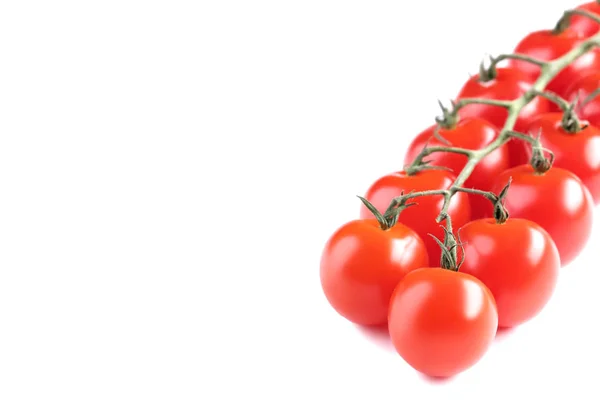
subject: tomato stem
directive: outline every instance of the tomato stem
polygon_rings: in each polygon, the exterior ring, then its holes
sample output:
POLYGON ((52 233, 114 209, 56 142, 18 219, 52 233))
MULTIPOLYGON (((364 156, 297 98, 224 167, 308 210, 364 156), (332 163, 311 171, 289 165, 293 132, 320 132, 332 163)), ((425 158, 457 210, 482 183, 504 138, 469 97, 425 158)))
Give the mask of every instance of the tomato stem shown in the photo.
POLYGON ((491 71, 495 72, 497 64, 505 60, 510 59, 518 60, 527 62, 538 66, 541 68, 545 67, 548 63, 548 62, 531 57, 527 55, 515 53, 513 54, 502 54, 495 57, 491 58, 491 63, 488 69, 488 75, 491 71))
POLYGON ((532 91, 532 96, 538 96, 543 97, 553 102, 558 105, 561 109, 563 113, 563 118, 561 123, 561 127, 568 133, 576 133, 582 130, 582 125, 575 112, 575 108, 578 102, 578 98, 576 98, 574 102, 570 103, 558 95, 554 93, 546 91, 532 91))
POLYGON ((435 241, 441 249, 441 255, 440 264, 441 268, 453 271, 458 271, 464 260, 464 248, 460 239, 457 241, 453 233, 451 220, 447 217, 446 222, 446 227, 442 226, 444 230, 444 241, 439 240, 435 235, 429 234, 435 241), (457 248, 461 246, 463 256, 460 262, 458 260, 457 248))
MULTIPOLYGON (((501 203, 511 183, 509 182, 499 195, 492 193, 462 188, 480 161, 500 147, 515 139, 523 140, 532 146, 531 166, 539 173, 545 173, 552 165, 555 156, 546 149, 542 148, 539 139, 514 131, 514 127, 521 110, 539 95, 558 103, 564 111, 566 101, 544 90, 553 78, 578 58, 592 49, 600 46, 600 31, 593 36, 583 41, 559 58, 546 62, 520 54, 503 54, 492 59, 484 79, 494 76, 496 64, 507 59, 516 59, 540 66, 540 75, 530 89, 518 98, 510 101, 478 98, 466 98, 452 104, 452 110, 448 109, 441 104, 442 116, 435 119, 439 127, 451 129, 458 123, 458 113, 461 108, 470 104, 482 104, 502 107, 508 109, 508 116, 497 138, 482 149, 472 150, 449 146, 426 146, 405 170, 409 174, 428 168, 429 161, 424 160, 427 156, 437 152, 449 152, 465 155, 468 159, 465 165, 449 188, 445 190, 437 190, 414 192, 394 198, 382 217, 388 226, 391 222, 395 223, 402 208, 412 204, 406 201, 420 196, 443 195, 443 205, 436 219, 438 223, 445 220, 447 236, 452 235, 452 225, 449 209, 452 197, 459 191, 480 194, 494 201, 494 215, 499 223, 505 222, 509 215, 501 203)), ((574 105, 567 105, 565 114, 569 114, 562 120, 566 128, 575 129, 581 125, 574 115, 574 105)), ((600 24, 600 16, 583 10, 566 10, 561 19, 562 23, 571 15, 579 15, 587 17, 600 24)), ((449 261, 456 260, 456 240, 446 237, 444 247, 449 253, 444 253, 449 261)), ((432 136, 444 141, 437 129, 432 136)))
POLYGON ((563 112, 566 112, 570 107, 570 106, 569 102, 558 95, 554 93, 546 91, 540 91, 534 90, 536 91, 531 91, 531 95, 535 97, 536 96, 543 97, 551 101, 560 107, 563 112))
POLYGON ((569 27, 570 23, 570 14, 566 12, 565 12, 561 18, 558 21, 552 31, 553 36, 554 35, 559 35, 562 33, 569 27))
MULTIPOLYGON (((566 10, 564 14, 569 16, 574 15, 578 15, 583 16, 590 19, 599 24, 600 24, 600 16, 585 10, 581 9, 573 9, 571 10, 566 10)), ((589 39, 588 41, 593 41, 597 34, 596 35, 589 39)), ((600 0, 597 1, 600 3, 600 0)))
POLYGON ((564 110, 563 117, 561 123, 561 127, 567 132, 573 134, 580 132, 584 127, 581 123, 576 114, 574 109, 579 99, 576 99, 572 104, 568 105, 567 109, 564 110))
MULTIPOLYGON (((579 107, 583 107, 600 94, 600 88, 598 88, 591 93, 583 100, 579 106, 579 107)), ((600 3, 600 0, 598 0, 599 1, 600 3)))
POLYGON ((497 72, 493 57, 490 57, 490 66, 486 69, 484 61, 481 62, 479 72, 479 81, 484 83, 487 82, 491 81, 495 79, 497 75, 497 72))

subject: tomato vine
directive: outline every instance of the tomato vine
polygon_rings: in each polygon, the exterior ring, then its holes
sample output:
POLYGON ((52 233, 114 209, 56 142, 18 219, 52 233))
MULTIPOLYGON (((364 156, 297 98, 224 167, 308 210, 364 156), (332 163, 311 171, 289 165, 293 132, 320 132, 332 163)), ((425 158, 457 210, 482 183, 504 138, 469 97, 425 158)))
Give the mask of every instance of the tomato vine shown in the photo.
MULTIPOLYGON (((502 61, 512 59, 534 64, 540 68, 540 74, 529 90, 514 100, 499 100, 480 98, 464 98, 452 104, 452 110, 447 110, 442 106, 443 116, 435 119, 439 127, 446 128, 456 126, 460 109, 471 104, 479 104, 500 107, 508 109, 508 116, 497 138, 485 147, 477 150, 446 146, 425 147, 421 153, 406 167, 406 171, 417 171, 427 165, 426 157, 436 152, 451 152, 467 157, 467 162, 450 187, 444 190, 413 192, 393 198, 382 217, 389 227, 391 221, 398 221, 398 215, 406 205, 407 200, 423 196, 435 195, 443 197, 443 206, 436 219, 437 223, 446 222, 446 231, 444 247, 450 254, 443 253, 443 260, 449 258, 456 261, 457 243, 453 237, 452 222, 448 211, 452 197, 459 192, 464 192, 481 195, 493 202, 495 218, 500 222, 506 221, 508 214, 501 204, 503 198, 506 194, 507 185, 498 196, 492 192, 463 188, 464 184, 480 161, 488 155, 513 139, 526 141, 532 148, 531 164, 537 172, 547 171, 552 163, 553 155, 545 156, 539 138, 532 137, 513 130, 519 114, 524 107, 537 97, 543 97, 557 104, 564 111, 563 125, 566 131, 577 131, 581 129, 580 123, 573 111, 574 105, 569 103, 561 97, 545 90, 550 81, 577 59, 596 47, 600 47, 600 32, 585 40, 564 55, 551 61, 544 61, 522 54, 503 54, 492 59, 489 68, 481 67, 481 80, 490 80, 495 76, 497 64, 502 61)), ((600 24, 600 16, 582 9, 572 9, 564 12, 555 29, 564 29, 572 16, 582 16, 600 24)))

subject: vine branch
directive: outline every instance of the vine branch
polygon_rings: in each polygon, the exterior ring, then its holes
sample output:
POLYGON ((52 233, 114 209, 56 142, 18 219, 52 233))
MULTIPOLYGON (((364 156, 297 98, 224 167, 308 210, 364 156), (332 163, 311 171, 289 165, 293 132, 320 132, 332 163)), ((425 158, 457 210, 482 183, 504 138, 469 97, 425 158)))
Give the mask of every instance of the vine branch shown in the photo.
MULTIPOLYGON (((545 91, 547 84, 562 70, 592 48, 600 46, 600 32, 581 43, 562 56, 552 61, 544 61, 520 54, 503 54, 492 59, 487 76, 493 76, 498 63, 507 59, 516 59, 538 65, 541 69, 539 77, 529 90, 520 97, 510 101, 475 98, 462 99, 453 104, 453 110, 448 110, 442 106, 444 117, 436 119, 439 126, 449 127, 456 123, 458 111, 467 104, 482 104, 502 107, 508 109, 508 116, 497 138, 487 146, 479 150, 471 150, 447 146, 425 147, 410 166, 417 167, 424 163, 423 159, 434 152, 448 152, 466 155, 467 161, 449 189, 414 192, 394 198, 383 215, 384 219, 390 220, 393 216, 397 220, 399 213, 408 200, 422 196, 437 195, 443 196, 443 206, 435 221, 439 222, 446 221, 446 232, 442 254, 442 266, 448 263, 448 257, 456 263, 456 250, 457 244, 452 234, 452 222, 448 213, 452 197, 458 192, 462 192, 484 196, 494 204, 494 212, 497 222, 502 223, 508 217, 508 213, 501 204, 510 184, 510 181, 499 195, 475 189, 469 189, 462 187, 479 162, 485 157, 514 138, 525 141, 531 145, 533 150, 532 165, 539 172, 544 172, 552 163, 553 156, 550 152, 550 160, 546 159, 538 139, 513 131, 520 111, 538 95, 556 103, 568 114, 573 114, 574 105, 552 93, 545 91)), ((566 10, 560 20, 559 25, 570 15, 580 15, 591 19, 600 24, 600 16, 581 10, 566 10)), ((569 122, 573 127, 573 119, 569 122)))

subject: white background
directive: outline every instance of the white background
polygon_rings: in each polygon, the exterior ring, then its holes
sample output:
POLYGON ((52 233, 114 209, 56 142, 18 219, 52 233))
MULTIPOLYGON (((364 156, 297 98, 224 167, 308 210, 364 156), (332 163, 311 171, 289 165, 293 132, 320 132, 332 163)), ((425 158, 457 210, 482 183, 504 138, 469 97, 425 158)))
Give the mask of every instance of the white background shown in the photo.
MULTIPOLYGON (((319 257, 326 239, 340 224, 358 216, 360 195, 377 176, 400 169, 408 140, 431 124, 438 112, 436 100, 452 98, 485 55, 509 51, 529 30, 551 28, 563 10, 578 4, 566 0, 444 1, 148 1, 56 2, 4 1, 0 7, 0 399, 428 399, 541 398, 550 394, 598 399, 597 376, 600 351, 598 250, 592 245, 561 274, 559 286, 547 308, 534 321, 500 337, 479 364, 453 379, 441 382, 422 378, 395 353, 385 336, 366 333, 339 317, 324 300, 319 283, 319 257)), ((600 220, 590 241, 599 243, 600 220)))

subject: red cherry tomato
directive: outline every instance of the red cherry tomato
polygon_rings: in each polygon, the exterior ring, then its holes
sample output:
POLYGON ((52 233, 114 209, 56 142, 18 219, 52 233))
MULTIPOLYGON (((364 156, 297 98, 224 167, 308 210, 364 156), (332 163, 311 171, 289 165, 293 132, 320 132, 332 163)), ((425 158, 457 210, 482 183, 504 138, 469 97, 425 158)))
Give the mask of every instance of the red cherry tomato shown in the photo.
POLYGON ((558 251, 549 234, 537 224, 528 220, 512 218, 503 223, 498 223, 492 219, 482 219, 470 222, 459 232, 464 245, 464 263, 460 266, 460 271, 474 276, 480 280, 489 288, 495 299, 498 311, 499 327, 514 327, 527 321, 539 313, 549 300, 555 288, 560 268, 560 260, 558 251))
MULTIPOLYGON (((498 137, 498 131, 494 126, 485 120, 477 118, 459 120, 456 127, 452 129, 440 129, 438 134, 454 146, 469 149, 480 149, 485 147, 498 137)), ((478 163, 474 170, 463 186, 484 190, 488 190, 491 186, 492 179, 500 173, 509 167, 509 149, 505 146, 501 146, 478 163)), ((437 139, 433 134, 437 126, 432 126, 419 134, 410 144, 405 159, 405 164, 410 164, 428 143, 429 147, 449 145, 437 139)), ((458 153, 438 152, 431 155, 425 159, 432 161, 431 165, 444 166, 450 168, 456 175, 463 169, 467 161, 467 157, 458 153)), ((469 195, 471 210, 472 219, 483 217, 492 208, 490 202, 481 196, 469 195)))
POLYGON ((329 239, 322 254, 320 266, 320 277, 323 291, 330 304, 340 315, 357 324, 366 325, 386 325, 390 297, 396 285, 410 271, 423 267, 428 267, 428 257, 424 243, 416 233, 402 224, 398 224, 387 230, 382 230, 376 220, 354 220, 340 227, 329 239))
MULTIPOLYGON (((443 170, 423 170, 409 176, 405 171, 390 174, 382 177, 373 183, 367 191, 364 197, 382 213, 385 212, 393 198, 413 191, 417 192, 429 190, 444 190, 449 188, 456 178, 451 172, 443 170)), ((401 212, 398 221, 417 232, 426 245, 431 266, 440 266, 441 248, 429 234, 433 234, 443 241, 444 233, 441 227, 435 220, 443 207, 443 198, 439 196, 424 196, 408 201, 407 203, 415 202, 419 205, 409 207, 401 212)), ((470 221, 470 207, 467 193, 459 193, 454 194, 449 207, 449 214, 453 222, 453 226, 457 229, 470 221)), ((360 218, 374 218, 373 214, 362 203, 360 213, 360 218)))
POLYGON ((558 248, 562 266, 569 264, 584 248, 591 233, 593 212, 593 200, 588 190, 579 178, 571 172, 561 168, 555 167, 544 173, 538 173, 529 165, 523 165, 507 170, 498 176, 492 188, 492 192, 499 193, 512 176, 512 182, 504 203, 512 218, 523 218, 537 223, 549 233, 558 248))
MULTIPOLYGON (((515 53, 524 54, 543 61, 551 61, 565 54, 582 41, 580 37, 573 32, 569 30, 556 34, 549 30, 544 30, 531 33, 520 42, 515 49, 515 53)), ((586 74, 600 69, 600 53, 597 49, 593 49, 580 57, 564 69, 548 84, 547 89, 564 97, 567 88, 573 81, 586 74)), ((519 60, 509 60, 509 65, 513 67, 521 70, 533 78, 538 78, 540 71, 540 67, 528 62, 519 60)))
MULTIPOLYGON (((584 121, 580 122, 585 128, 575 133, 570 133, 561 127, 563 113, 549 113, 540 116, 530 125, 529 134, 534 137, 541 130, 542 134, 540 139, 543 147, 553 152, 555 157, 553 165, 571 171, 581 179, 591 193, 595 203, 600 203, 600 129, 584 121)), ((531 149, 527 148, 529 155, 531 155, 531 149)))
MULTIPOLYGON (((591 19, 584 16, 572 15, 570 18, 570 23, 568 29, 573 32, 584 38, 588 38, 598 32, 600 25, 599 25, 591 19)), ((575 7, 578 9, 588 11, 595 14, 600 15, 600 2, 594 1, 575 7)))
MULTIPOLYGON (((457 96, 457 100, 465 98, 481 98, 497 100, 513 100, 520 97, 531 88, 531 77, 523 72, 516 69, 506 68, 496 68, 496 76, 491 80, 484 82, 480 81, 480 74, 474 76, 466 82, 457 96)), ((477 117, 482 118, 492 123, 499 129, 503 129, 508 113, 507 109, 491 105, 471 104, 459 109, 460 118, 470 118, 477 117)), ((524 107, 519 116, 513 129, 521 132, 525 131, 533 118, 541 113, 551 111, 549 100, 541 97, 536 97, 524 107)), ((524 149, 516 141, 512 140, 508 143, 510 156, 510 166, 516 166, 529 162, 524 153, 524 149)))
POLYGON ((447 377, 455 375, 469 368, 481 359, 491 344, 497 331, 498 315, 494 299, 488 288, 476 278, 467 274, 439 268, 430 268, 412 271, 399 283, 392 296, 390 303, 388 327, 394 347, 403 359, 416 370, 424 374, 435 377, 447 377))
POLYGON ((593 125, 600 126, 600 95, 595 94, 594 93, 595 91, 600 88, 600 72, 595 72, 583 76, 566 89, 565 98, 572 103, 576 100, 578 100, 576 110, 578 115, 593 125), (594 96, 590 98, 590 97, 588 97, 593 94, 594 96))

